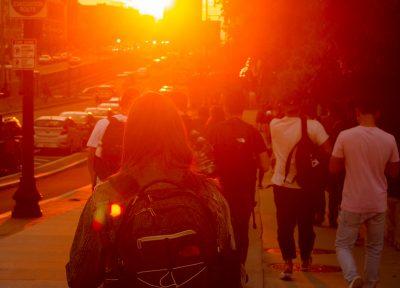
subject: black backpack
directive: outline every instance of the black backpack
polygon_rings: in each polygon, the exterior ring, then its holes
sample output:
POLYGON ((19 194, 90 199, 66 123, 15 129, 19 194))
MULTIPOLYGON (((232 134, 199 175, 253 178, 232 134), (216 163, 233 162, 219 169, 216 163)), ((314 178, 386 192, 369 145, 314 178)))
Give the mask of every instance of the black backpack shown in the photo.
POLYGON ((107 127, 102 139, 102 154, 100 158, 98 157, 95 158, 94 167, 96 174, 100 180, 105 180, 110 176, 116 173, 120 169, 122 156, 123 134, 124 136, 125 122, 119 121, 114 117, 109 117, 109 124, 107 127))
POLYGON ((216 226, 210 210, 196 193, 168 180, 158 180, 147 185, 139 190, 135 197, 123 208, 120 221, 113 238, 108 246, 104 283, 105 287, 132 288, 168 287, 175 288, 214 288, 220 287, 238 288, 240 284, 240 266, 239 259, 232 257, 227 261, 223 262, 216 240, 216 226), (161 183, 169 183, 169 188, 156 188, 155 185, 161 183))
POLYGON ((301 126, 302 132, 300 141, 295 146, 290 153, 286 162, 285 171, 285 180, 289 173, 291 160, 296 149, 295 162, 297 172, 295 179, 301 188, 309 190, 322 189, 326 187, 328 174, 327 163, 327 159, 323 155, 317 145, 313 143, 309 137, 307 127, 307 118, 301 118, 301 126))

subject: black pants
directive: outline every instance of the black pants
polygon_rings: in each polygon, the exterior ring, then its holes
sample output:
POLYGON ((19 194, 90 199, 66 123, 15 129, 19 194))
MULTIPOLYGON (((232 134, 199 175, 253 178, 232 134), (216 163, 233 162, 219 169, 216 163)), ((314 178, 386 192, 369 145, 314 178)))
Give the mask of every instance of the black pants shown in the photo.
POLYGON ((298 243, 302 260, 307 260, 311 255, 313 249, 315 238, 315 234, 313 228, 313 208, 312 193, 299 189, 292 189, 279 186, 274 186, 274 198, 276 206, 276 212, 278 228, 278 240, 282 255, 284 260, 291 260, 296 258, 296 247, 294 237, 294 231, 297 224, 298 227, 298 232, 299 236, 298 243))
POLYGON ((235 236, 235 241, 241 264, 245 264, 247 258, 249 242, 248 229, 249 231, 249 223, 252 210, 250 209, 243 209, 230 205, 230 209, 232 221, 232 224, 235 236))
POLYGON ((242 264, 245 264, 247 257, 249 242, 249 238, 248 234, 250 217, 252 212, 254 208, 255 188, 255 180, 251 182, 253 183, 239 184, 234 185, 232 184, 227 185, 223 183, 223 193, 229 205, 237 250, 242 264))

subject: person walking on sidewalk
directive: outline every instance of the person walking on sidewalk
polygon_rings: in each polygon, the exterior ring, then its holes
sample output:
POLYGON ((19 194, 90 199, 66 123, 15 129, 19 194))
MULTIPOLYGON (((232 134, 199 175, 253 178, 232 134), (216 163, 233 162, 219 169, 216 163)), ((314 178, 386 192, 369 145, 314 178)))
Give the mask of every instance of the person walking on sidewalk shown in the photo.
POLYGON ((188 143, 183 123, 174 105, 168 97, 150 92, 136 99, 129 113, 125 129, 122 166, 120 171, 104 182, 96 186, 81 215, 72 246, 66 272, 69 287, 89 288, 104 287, 203 287, 211 288, 223 287, 222 283, 228 287, 237 288, 240 284, 240 265, 234 251, 235 247, 228 205, 222 196, 216 182, 192 170, 193 155, 188 143), (203 280, 200 286, 198 280, 203 280))
MULTIPOLYGON (((99 120, 96 124, 88 140, 87 145, 89 151, 88 162, 88 167, 91 178, 92 187, 92 191, 99 180, 104 181, 102 174, 109 174, 106 168, 106 160, 103 156, 103 138, 106 132, 109 127, 111 122, 116 126, 120 123, 125 123, 127 118, 127 114, 134 99, 138 97, 139 93, 137 89, 132 88, 128 88, 125 92, 120 102, 120 108, 121 112, 115 115, 112 115, 107 118, 99 120)), ((116 145, 122 146, 122 132, 120 142, 121 143, 113 143, 116 145)), ((119 167, 118 163, 112 163, 119 167)), ((112 171, 113 173, 118 172, 116 171, 112 171)))
POLYGON ((273 186, 277 220, 278 232, 278 240, 285 266, 281 276, 281 280, 291 280, 293 272, 293 261, 296 257, 296 247, 294 237, 294 232, 296 225, 298 226, 299 238, 299 245, 303 271, 307 271, 311 263, 311 254, 314 246, 315 234, 313 228, 313 219, 314 215, 313 202, 313 190, 300 187, 296 179, 297 175, 296 163, 291 155, 303 137, 302 129, 306 130, 310 141, 317 146, 319 150, 328 155, 330 154, 331 148, 329 141, 329 137, 324 128, 317 120, 307 120, 300 118, 300 102, 296 97, 291 97, 282 102, 282 108, 285 115, 283 118, 276 118, 271 121, 270 125, 272 148, 276 161, 274 172, 271 181, 273 186), (303 129, 303 120, 305 124, 303 129))
POLYGON ((381 254, 384 244, 385 214, 387 207, 387 181, 385 171, 392 177, 397 177, 399 173, 399 154, 395 137, 376 127, 376 121, 379 116, 378 102, 373 100, 364 98, 357 103, 356 108, 357 119, 360 125, 340 133, 334 147, 330 163, 330 172, 335 173, 345 170, 346 174, 335 245, 338 260, 343 271, 344 278, 348 281, 350 288, 369 287, 376 287, 379 280, 379 269, 381 254), (364 222, 367 229, 365 275, 363 280, 358 272, 352 252, 360 227, 364 222))
POLYGON ((269 158, 266 151, 266 146, 262 137, 256 128, 241 119, 246 100, 243 94, 239 91, 229 91, 224 97, 224 108, 227 115, 227 119, 217 125, 210 131, 209 140, 214 150, 214 156, 216 167, 216 173, 222 186, 222 191, 230 207, 233 227, 239 256, 243 267, 246 261, 249 243, 248 231, 250 217, 255 205, 255 192, 257 172, 257 168, 267 171, 269 167, 269 158))

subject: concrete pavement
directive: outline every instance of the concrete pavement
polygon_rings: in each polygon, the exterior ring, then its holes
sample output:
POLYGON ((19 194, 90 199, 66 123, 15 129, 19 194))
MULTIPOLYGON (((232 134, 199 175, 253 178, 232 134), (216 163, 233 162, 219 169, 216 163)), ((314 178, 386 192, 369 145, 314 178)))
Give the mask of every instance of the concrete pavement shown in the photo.
MULTIPOLYGON (((0 221, 0 288, 63 288, 67 287, 64 267, 68 259, 69 251, 80 214, 84 204, 91 194, 90 187, 86 186, 60 197, 53 201, 42 203, 41 207, 45 216, 38 219, 28 219, 24 220, 7 218, 0 221)), ((258 229, 249 228, 250 242, 248 261, 246 265, 250 280, 245 288, 263 288, 262 258, 261 225, 261 219, 257 213, 257 219, 258 229)))
MULTIPOLYGON (((86 186, 46 203, 41 204, 45 217, 39 219, 29 220, 3 219, 0 223, 0 288, 6 288, 57 288, 66 287, 64 267, 67 261, 69 249, 81 210, 85 202, 90 195, 90 187, 86 186)), ((320 288, 347 287, 340 272, 295 272, 293 282, 285 282, 278 279, 280 271, 273 266, 282 263, 281 256, 277 250, 275 213, 271 189, 263 189, 258 191, 258 201, 259 205, 256 209, 256 216, 258 229, 249 228, 250 242, 248 261, 246 267, 251 280, 245 288, 296 287, 316 287, 320 288)), ((315 268, 326 268, 339 269, 333 247, 335 231, 329 228, 316 228, 317 239, 315 247, 322 252, 330 252, 334 254, 313 254, 315 268)), ((381 268, 381 283, 379 287, 386 288, 400 288, 400 253, 386 246, 383 256, 381 268)), ((358 247, 354 251, 361 269, 363 257, 362 248, 358 247)))
MULTIPOLYGON (((260 190, 259 193, 261 202, 260 205, 261 218, 263 225, 263 266, 264 288, 274 287, 279 288, 309 287, 328 288, 347 287, 347 283, 343 279, 341 271, 335 272, 340 268, 336 259, 334 243, 335 237, 335 230, 327 227, 315 227, 316 241, 313 257, 313 267, 317 271, 308 273, 298 272, 294 272, 294 281, 290 282, 284 282, 279 279, 280 271, 275 267, 283 263, 280 253, 277 239, 275 209, 273 198, 272 188, 260 190)), ((385 288, 395 288, 400 287, 400 252, 386 246, 383 255, 380 269, 381 273, 381 282, 378 287, 385 288)), ((363 247, 356 247, 354 251, 360 273, 362 273, 363 261, 364 258, 363 247)), ((300 264, 300 260, 298 258, 295 263, 300 264)))

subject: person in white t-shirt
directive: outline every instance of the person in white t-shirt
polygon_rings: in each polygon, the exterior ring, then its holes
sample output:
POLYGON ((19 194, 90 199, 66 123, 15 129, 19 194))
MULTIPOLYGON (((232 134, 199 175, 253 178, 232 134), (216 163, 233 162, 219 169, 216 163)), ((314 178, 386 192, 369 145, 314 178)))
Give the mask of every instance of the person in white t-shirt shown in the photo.
MULTIPOLYGON (((288 173, 286 173, 286 163, 292 150, 301 139, 302 131, 300 112, 300 101, 288 99, 282 105, 285 116, 279 119, 276 118, 271 121, 270 128, 272 148, 276 161, 274 172, 271 181, 274 187, 274 199, 277 212, 278 240, 285 266, 284 270, 281 275, 281 280, 291 280, 293 271, 293 261, 296 257, 296 247, 294 237, 294 231, 297 224, 299 235, 299 245, 302 263, 302 271, 307 271, 311 263, 311 255, 314 245, 315 236, 313 228, 313 214, 314 216, 313 202, 310 196, 311 192, 301 188, 298 184, 295 179, 297 173, 295 165, 295 157, 292 157, 288 173)), ((329 137, 324 128, 317 120, 307 120, 307 129, 310 140, 329 155, 332 147, 329 143, 329 137)))
MULTIPOLYGON (((102 152, 101 142, 105 132, 110 122, 109 119, 105 118, 98 121, 95 126, 88 140, 87 145, 89 153, 88 160, 88 167, 91 178, 92 188, 93 189, 97 182, 97 176, 94 167, 95 157, 101 158, 102 152)), ((139 91, 133 88, 128 88, 125 92, 123 96, 120 101, 120 113, 112 116, 113 117, 122 122, 126 122, 128 113, 131 106, 135 98, 139 97, 139 91)))
POLYGON ((369 99, 363 99, 357 104, 356 115, 360 125, 340 133, 334 147, 330 164, 330 172, 337 173, 344 169, 346 173, 337 233, 336 238, 336 249, 338 260, 343 271, 344 277, 352 288, 365 287, 376 287, 379 279, 379 266, 381 254, 384 244, 385 213, 387 209, 387 181, 385 171, 389 176, 397 177, 399 173, 399 153, 394 136, 376 127, 376 119, 379 115, 377 102, 369 99), (365 279, 363 280, 358 272, 352 252, 360 226, 365 223, 367 230, 366 260, 365 267, 365 279))

